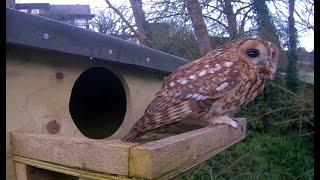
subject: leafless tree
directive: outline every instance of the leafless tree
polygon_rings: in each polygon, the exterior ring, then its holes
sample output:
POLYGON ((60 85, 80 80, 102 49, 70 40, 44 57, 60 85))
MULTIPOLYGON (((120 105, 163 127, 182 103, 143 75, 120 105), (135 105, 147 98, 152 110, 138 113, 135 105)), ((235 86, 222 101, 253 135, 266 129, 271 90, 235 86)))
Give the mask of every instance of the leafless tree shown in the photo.
MULTIPOLYGON (((314 4, 313 0, 297 0, 295 3, 294 11, 295 21, 294 21, 296 29, 298 34, 309 33, 314 31, 314 4)), ((289 0, 272 0, 268 2, 270 2, 270 6, 275 10, 272 16, 278 29, 280 29, 280 33, 281 39, 285 43, 285 47, 289 47, 288 41, 289 37, 288 30, 288 20, 289 10, 288 8, 289 0)))
POLYGON ((193 24, 194 31, 196 35, 197 40, 200 52, 200 53, 202 56, 204 55, 211 50, 211 44, 209 36, 206 25, 203 18, 202 11, 200 4, 198 0, 186 0, 185 2, 191 19, 193 24))
POLYGON ((124 16, 119 10, 119 9, 115 7, 111 4, 109 0, 105 0, 105 1, 109 7, 111 9, 116 13, 127 26, 127 27, 131 28, 130 29, 134 34, 134 36, 135 34, 138 38, 139 36, 138 32, 134 29, 133 25, 131 25, 131 24, 124 16))
MULTIPOLYGON (((125 25, 120 17, 112 10, 108 8, 107 9, 101 10, 97 10, 95 17, 90 21, 90 24, 92 29, 101 33, 110 35, 115 36, 127 31, 129 28, 129 27, 125 25)), ((122 13, 124 13, 126 11, 125 7, 118 7, 119 11, 122 13)), ((129 34, 130 34, 131 30, 130 32, 126 32, 129 34)))
MULTIPOLYGON (((208 31, 211 36, 224 36, 229 35, 229 39, 232 39, 246 36, 248 29, 248 24, 252 24, 253 18, 252 4, 250 0, 210 0, 212 1, 204 0, 199 0, 200 6, 208 31)), ((192 21, 191 21, 187 11, 186 4, 181 0, 151 0, 152 7, 147 15, 148 15, 148 20, 155 21, 170 21, 174 18, 180 25, 185 27, 188 26, 192 27, 192 21)), ((251 29, 248 31, 252 31, 252 27, 251 29)))
POLYGON ((288 65, 286 71, 286 87, 290 90, 296 93, 298 90, 299 82, 298 78, 297 63, 298 58, 297 53, 297 32, 295 26, 294 12, 295 4, 295 0, 289 0, 289 12, 288 23, 289 43, 288 61, 289 59, 288 65))
POLYGON ((314 31, 314 1, 312 0, 300 0, 295 3, 294 13, 298 16, 298 19, 294 22, 297 24, 301 26, 302 27, 299 31, 311 30, 314 31))
POLYGON ((245 25, 250 24, 253 18, 252 5, 251 1, 231 0, 215 0, 203 4, 203 8, 206 9, 204 15, 209 28, 211 33, 216 32, 215 34, 219 36, 222 35, 228 34, 230 39, 232 39, 245 36, 245 25))
POLYGON ((132 8, 133 14, 135 18, 136 25, 138 30, 139 40, 140 43, 147 46, 151 46, 151 43, 146 33, 147 30, 148 32, 148 23, 145 17, 142 7, 142 0, 130 0, 130 3, 132 8))

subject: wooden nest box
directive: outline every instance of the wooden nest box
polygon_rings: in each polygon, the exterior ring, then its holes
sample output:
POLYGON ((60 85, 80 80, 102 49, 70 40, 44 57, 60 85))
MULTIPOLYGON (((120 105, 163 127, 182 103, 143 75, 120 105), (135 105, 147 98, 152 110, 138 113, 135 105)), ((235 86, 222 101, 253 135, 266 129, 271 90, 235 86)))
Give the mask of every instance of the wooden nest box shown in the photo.
MULTIPOLYGON (((181 129, 168 132, 157 132, 139 142, 132 143, 122 142, 118 140, 126 134, 137 120, 142 116, 145 109, 161 86, 163 78, 187 62, 183 59, 149 48, 130 43, 126 41, 94 32, 42 17, 28 14, 7 8, 6 13, 6 163, 7 179, 32 179, 60 177, 64 174, 74 178, 79 177, 91 179, 124 179, 137 178, 156 179, 160 178, 167 179, 177 176, 245 137, 245 128, 242 133, 226 125, 221 125, 213 128, 205 127, 190 128, 182 123, 176 126, 181 129), (162 134, 161 138, 152 139, 154 134, 162 134)), ((246 122, 240 119, 240 123, 245 127, 246 122)))

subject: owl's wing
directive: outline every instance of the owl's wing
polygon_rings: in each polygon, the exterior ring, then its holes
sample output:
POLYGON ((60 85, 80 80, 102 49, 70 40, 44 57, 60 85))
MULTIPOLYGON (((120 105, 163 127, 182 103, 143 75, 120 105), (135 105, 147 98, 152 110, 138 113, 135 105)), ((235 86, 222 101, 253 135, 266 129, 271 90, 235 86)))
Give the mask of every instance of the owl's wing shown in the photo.
POLYGON ((203 64, 198 64, 204 62, 196 62, 191 66, 186 66, 167 78, 166 81, 159 92, 156 94, 157 98, 148 106, 145 113, 150 114, 163 111, 168 108, 172 106, 173 104, 188 100, 200 101, 208 99, 212 100, 220 97, 225 95, 229 93, 240 85, 242 81, 246 81, 250 75, 250 70, 247 64, 242 62, 237 62, 221 59, 218 61, 210 62, 203 64))

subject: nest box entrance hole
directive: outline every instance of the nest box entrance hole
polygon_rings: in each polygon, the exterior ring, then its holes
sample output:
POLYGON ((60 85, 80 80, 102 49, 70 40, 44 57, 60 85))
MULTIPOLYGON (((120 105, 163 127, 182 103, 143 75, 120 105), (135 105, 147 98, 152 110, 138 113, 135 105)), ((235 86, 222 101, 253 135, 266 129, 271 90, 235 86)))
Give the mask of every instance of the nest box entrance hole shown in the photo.
POLYGON ((96 139, 102 139, 110 136, 117 131, 124 120, 127 108, 127 93, 128 89, 123 79, 121 78, 111 71, 103 67, 92 67, 83 72, 76 81, 72 89, 69 105, 70 114, 75 124, 82 134, 89 138, 96 139))

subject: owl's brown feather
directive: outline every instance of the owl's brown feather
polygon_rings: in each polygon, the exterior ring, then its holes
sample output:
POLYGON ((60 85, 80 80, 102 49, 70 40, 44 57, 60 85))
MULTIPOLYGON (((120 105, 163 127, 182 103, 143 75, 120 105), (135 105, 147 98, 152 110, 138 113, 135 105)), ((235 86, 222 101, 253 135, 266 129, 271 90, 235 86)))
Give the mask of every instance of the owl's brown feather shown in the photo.
MULTIPOLYGON (((165 110, 154 113, 146 113, 135 125, 132 129, 129 134, 124 137, 123 140, 128 141, 132 140, 140 134, 140 133, 149 131, 178 121, 183 119, 183 118, 192 116, 193 113, 197 111, 197 105, 192 100, 188 100, 184 101, 181 100, 172 105, 165 110)), ((162 98, 158 98, 154 100, 157 101, 161 101, 162 98)))
POLYGON ((263 73, 259 71, 260 66, 256 65, 256 62, 244 55, 247 49, 257 47, 262 53, 262 58, 274 52, 268 49, 264 49, 266 43, 263 43, 258 40, 254 40, 246 42, 248 40, 237 40, 225 44, 201 58, 190 62, 180 67, 177 71, 173 73, 167 78, 162 86, 161 90, 157 92, 154 100, 150 103, 141 119, 139 119, 130 132, 122 140, 130 141, 140 134, 181 120, 187 118, 207 118, 213 114, 222 115, 232 111, 252 100, 263 88, 266 81, 263 73))

